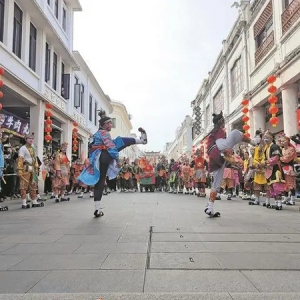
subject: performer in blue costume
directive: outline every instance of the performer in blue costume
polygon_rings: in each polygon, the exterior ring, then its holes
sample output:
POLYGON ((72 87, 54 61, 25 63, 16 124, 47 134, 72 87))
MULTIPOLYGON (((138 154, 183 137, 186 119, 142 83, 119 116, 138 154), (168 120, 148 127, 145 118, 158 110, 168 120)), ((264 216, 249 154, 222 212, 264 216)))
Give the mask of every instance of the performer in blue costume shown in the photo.
POLYGON ((116 178, 119 172, 119 152, 129 146, 136 144, 147 144, 147 135, 144 129, 140 128, 138 129, 141 133, 141 138, 123 137, 117 137, 116 139, 112 139, 109 132, 112 130, 112 120, 106 114, 104 110, 98 113, 100 117, 99 126, 99 130, 94 134, 90 144, 89 157, 90 155, 90 165, 84 169, 77 179, 87 186, 94 186, 94 202, 95 206, 94 217, 100 217, 105 214, 100 209, 100 203, 104 190, 106 175, 110 179, 116 178))

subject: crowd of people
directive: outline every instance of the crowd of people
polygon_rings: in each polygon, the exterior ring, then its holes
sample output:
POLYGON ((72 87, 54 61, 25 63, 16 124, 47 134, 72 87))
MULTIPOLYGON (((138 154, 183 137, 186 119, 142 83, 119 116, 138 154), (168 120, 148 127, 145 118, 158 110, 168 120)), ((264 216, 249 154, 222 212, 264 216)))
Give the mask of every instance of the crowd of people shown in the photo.
MULTIPOLYGON (((281 211, 283 204, 294 205, 297 194, 297 180, 300 155, 300 135, 288 137, 283 133, 276 137, 269 131, 257 130, 254 140, 236 129, 232 131, 226 137, 224 114, 213 115, 214 128, 208 136, 207 160, 203 147, 197 148, 191 158, 185 157, 177 161, 172 159, 168 162, 163 155, 157 163, 152 165, 146 158, 140 158, 131 163, 128 159, 119 159, 119 152, 130 145, 147 143, 147 136, 144 129, 140 128, 141 138, 121 137, 111 138, 109 133, 112 126, 112 121, 104 112, 100 112, 99 130, 90 141, 88 158, 75 157, 70 160, 67 155, 68 143, 62 143, 59 151, 40 160, 36 154, 34 144, 34 134, 29 134, 24 137, 24 144, 14 148, 9 144, 9 136, 0 130, 0 138, 2 142, 0 149, 0 170, 2 178, 0 201, 3 202, 7 197, 14 198, 22 198, 22 209, 27 209, 31 207, 44 207, 38 188, 38 178, 40 174, 44 182, 44 194, 50 194, 56 203, 71 200, 68 196, 73 193, 77 194, 79 198, 83 198, 86 193, 94 199, 95 207, 94 216, 98 217, 104 215, 100 208, 100 202, 103 196, 113 191, 128 192, 160 191, 175 194, 195 195, 199 197, 206 197, 206 189, 210 188, 209 199, 204 212, 211 217, 220 216, 219 212, 215 213, 213 209, 215 200, 221 200, 221 195, 226 193, 228 201, 237 196, 249 201, 249 205, 260 205, 264 196, 263 206, 281 211), (275 200, 274 205, 270 201, 271 197, 275 200)), ((1 211, 9 210, 7 206, 0 206, 1 211)))

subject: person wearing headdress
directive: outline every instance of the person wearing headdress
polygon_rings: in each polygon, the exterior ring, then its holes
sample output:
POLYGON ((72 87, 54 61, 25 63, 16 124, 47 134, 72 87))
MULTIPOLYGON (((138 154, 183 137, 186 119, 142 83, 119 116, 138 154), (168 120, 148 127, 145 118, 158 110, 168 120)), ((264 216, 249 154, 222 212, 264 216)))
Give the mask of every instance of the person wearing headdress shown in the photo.
POLYGON ((55 202, 66 201, 70 199, 65 197, 66 188, 69 184, 70 170, 70 161, 66 154, 67 149, 68 147, 68 143, 66 142, 62 142, 60 151, 56 156, 54 162, 54 171, 55 171, 53 183, 53 190, 55 198, 55 202))
POLYGON ((29 190, 30 197, 32 201, 32 207, 43 207, 44 205, 43 203, 39 203, 37 200, 38 178, 39 166, 35 148, 33 144, 34 137, 34 133, 25 135, 24 140, 25 138, 25 144, 19 150, 17 162, 17 172, 20 179, 20 193, 22 201, 22 208, 25 209, 30 208, 30 204, 27 204, 27 190, 29 190))
POLYGON ((290 142, 290 138, 288 137, 284 134, 282 134, 279 139, 280 143, 282 147, 282 155, 280 158, 280 160, 283 172, 285 176, 285 185, 284 200, 281 202, 288 205, 295 205, 296 185, 296 175, 294 169, 294 161, 297 157, 296 149, 290 142), (291 193, 291 197, 288 201, 289 192, 291 193))
POLYGON ((199 197, 205 197, 205 190, 207 179, 206 175, 207 167, 207 162, 204 158, 204 148, 202 145, 201 148, 196 150, 195 153, 193 160, 191 163, 191 167, 195 168, 194 169, 194 179, 196 191, 196 195, 199 197))
POLYGON ((215 216, 213 208, 214 204, 222 182, 224 170, 226 166, 226 162, 225 159, 232 160, 229 153, 232 153, 232 150, 235 145, 241 142, 249 143, 254 145, 258 142, 256 140, 252 140, 240 131, 235 129, 231 131, 226 138, 225 125, 225 121, 222 110, 219 114, 213 114, 213 121, 214 127, 208 136, 207 152, 209 159, 209 172, 213 173, 213 181, 210 194, 209 201, 204 211, 204 212, 210 216, 215 216))
POLYGON ((83 170, 77 179, 87 186, 94 186, 94 203, 95 207, 94 216, 99 217, 105 215, 100 209, 100 201, 101 201, 105 185, 106 175, 110 181, 110 179, 116 178, 120 170, 119 152, 129 146, 136 144, 147 144, 147 135, 145 130, 141 128, 137 129, 141 132, 141 138, 123 137, 117 137, 116 139, 112 139, 110 134, 113 124, 111 118, 107 116, 105 111, 103 110, 99 112, 100 119, 99 124, 99 130, 94 134, 89 146, 90 146, 90 165, 83 170))
MULTIPOLYGON (((281 195, 285 189, 285 176, 281 166, 280 159, 282 156, 282 151, 280 147, 275 143, 274 139, 274 135, 268 130, 263 134, 263 139, 265 146, 264 151, 266 171, 265 175, 269 189, 269 196, 275 199, 275 206, 276 210, 282 210, 281 195)), ((270 203, 266 203, 266 207, 272 207, 270 203)))

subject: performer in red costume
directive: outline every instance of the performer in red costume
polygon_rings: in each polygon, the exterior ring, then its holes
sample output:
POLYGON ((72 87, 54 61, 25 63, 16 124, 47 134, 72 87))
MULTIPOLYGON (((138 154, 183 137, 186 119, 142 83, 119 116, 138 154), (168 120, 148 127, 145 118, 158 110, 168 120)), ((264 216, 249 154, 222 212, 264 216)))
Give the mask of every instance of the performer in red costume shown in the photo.
POLYGON ((210 133, 208 137, 208 148, 207 153, 209 157, 209 170, 213 175, 213 181, 208 204, 207 205, 204 211, 207 214, 211 217, 219 217, 221 213, 217 212, 215 213, 213 209, 214 203, 221 185, 223 177, 224 169, 226 165, 226 160, 230 160, 230 153, 232 153, 232 148, 237 144, 241 142, 245 142, 253 145, 257 145, 258 141, 257 139, 252 140, 246 136, 241 132, 235 129, 231 132, 226 139, 225 124, 225 119, 221 110, 220 114, 213 114, 213 120, 214 128, 210 133))

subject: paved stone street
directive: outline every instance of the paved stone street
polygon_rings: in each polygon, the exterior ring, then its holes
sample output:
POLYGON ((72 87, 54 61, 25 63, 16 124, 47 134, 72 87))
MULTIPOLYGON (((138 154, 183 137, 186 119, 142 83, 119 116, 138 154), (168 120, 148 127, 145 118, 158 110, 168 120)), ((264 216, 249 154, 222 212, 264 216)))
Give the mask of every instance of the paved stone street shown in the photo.
POLYGON ((300 299, 300 217, 299 206, 287 207, 280 211, 254 206, 249 206, 247 201, 238 200, 216 202, 215 208, 221 212, 221 218, 210 219, 202 212, 207 200, 191 196, 156 193, 142 193, 128 194, 114 193, 104 197, 102 204, 105 215, 99 219, 93 218, 93 202, 86 194, 86 199, 78 199, 73 195, 70 202, 55 203, 51 200, 46 200, 44 208, 20 210, 20 200, 6 201, 9 206, 9 212, 0 212, 0 295, 0 299, 114 299, 269 299, 300 299))

